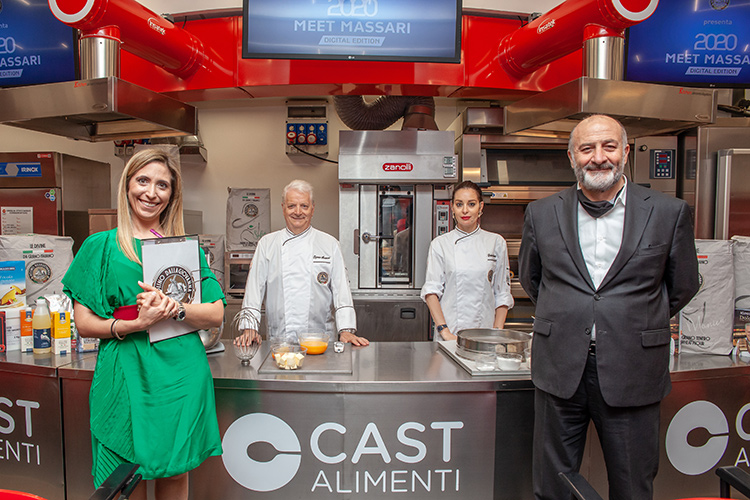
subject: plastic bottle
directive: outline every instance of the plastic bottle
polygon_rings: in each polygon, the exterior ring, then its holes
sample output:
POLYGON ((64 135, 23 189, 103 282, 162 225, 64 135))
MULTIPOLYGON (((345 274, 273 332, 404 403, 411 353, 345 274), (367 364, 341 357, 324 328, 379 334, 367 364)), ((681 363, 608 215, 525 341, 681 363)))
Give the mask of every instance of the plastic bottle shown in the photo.
POLYGON ((51 317, 45 299, 41 297, 37 299, 33 314, 32 324, 34 343, 33 350, 34 354, 45 354, 50 353, 52 337, 51 332, 51 317))
POLYGON ((25 307, 21 313, 21 352, 28 353, 33 352, 33 330, 32 326, 33 316, 31 307, 25 307))

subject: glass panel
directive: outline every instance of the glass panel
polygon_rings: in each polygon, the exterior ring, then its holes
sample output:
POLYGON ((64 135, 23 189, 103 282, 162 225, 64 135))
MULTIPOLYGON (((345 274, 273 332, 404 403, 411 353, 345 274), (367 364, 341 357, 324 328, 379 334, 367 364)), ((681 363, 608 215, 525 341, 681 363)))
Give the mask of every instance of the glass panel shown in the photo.
POLYGON ((735 235, 750 236, 750 155, 740 153, 736 153, 731 156, 731 185, 729 197, 728 234, 730 238, 735 235))
POLYGON ((381 185, 379 189, 379 284, 410 284, 412 280, 412 246, 413 237, 411 228, 413 220, 414 185, 381 185))
POLYGON ((537 185, 542 184, 557 185, 569 185, 577 181, 570 165, 566 150, 517 149, 489 149, 487 153, 487 169, 488 181, 493 185, 537 185))

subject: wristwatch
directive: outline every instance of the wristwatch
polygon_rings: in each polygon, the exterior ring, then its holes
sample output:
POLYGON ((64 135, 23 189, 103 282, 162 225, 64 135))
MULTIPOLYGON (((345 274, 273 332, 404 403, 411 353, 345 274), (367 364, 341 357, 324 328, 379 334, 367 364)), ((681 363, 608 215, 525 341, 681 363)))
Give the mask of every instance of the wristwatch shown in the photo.
POLYGON ((177 321, 182 321, 184 320, 186 316, 186 312, 184 304, 180 301, 178 304, 178 311, 174 318, 177 321))
POLYGON ((441 330, 448 328, 447 324, 441 324, 436 327, 437 332, 440 333, 443 331, 441 330))

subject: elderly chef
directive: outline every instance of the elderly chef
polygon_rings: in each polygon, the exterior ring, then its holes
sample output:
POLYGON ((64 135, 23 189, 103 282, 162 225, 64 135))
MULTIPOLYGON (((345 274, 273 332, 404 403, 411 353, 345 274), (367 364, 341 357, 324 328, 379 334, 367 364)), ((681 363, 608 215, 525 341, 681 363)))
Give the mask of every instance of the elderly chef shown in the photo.
MULTIPOLYGON (((269 341, 274 342, 295 342, 297 333, 313 331, 333 332, 334 318, 339 340, 361 346, 368 345, 370 341, 356 335, 356 317, 347 275, 339 243, 335 238, 312 227, 311 222, 314 211, 313 188, 307 181, 294 180, 282 190, 282 207, 286 225, 284 229, 263 236, 258 244, 248 276, 242 308, 249 312, 259 325, 261 304, 265 293, 269 341)), ((250 339, 260 340, 256 330, 247 331, 250 339)))

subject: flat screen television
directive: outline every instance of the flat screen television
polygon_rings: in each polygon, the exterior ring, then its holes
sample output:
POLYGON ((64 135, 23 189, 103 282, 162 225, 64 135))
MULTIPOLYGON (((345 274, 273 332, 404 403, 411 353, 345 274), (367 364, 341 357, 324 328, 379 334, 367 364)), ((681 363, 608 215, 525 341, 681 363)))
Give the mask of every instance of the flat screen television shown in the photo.
POLYGON ((50 9, 47 0, 0 0, 0 87, 71 81, 76 79, 76 38, 74 29, 55 18, 50 9))
POLYGON ((242 57, 270 59, 317 59, 459 63, 460 59, 461 15, 462 0, 243 0, 243 18, 242 57))
POLYGON ((750 87, 750 0, 660 0, 654 14, 646 20, 628 29, 626 40, 626 62, 625 79, 632 81, 726 88, 739 87, 750 87))

